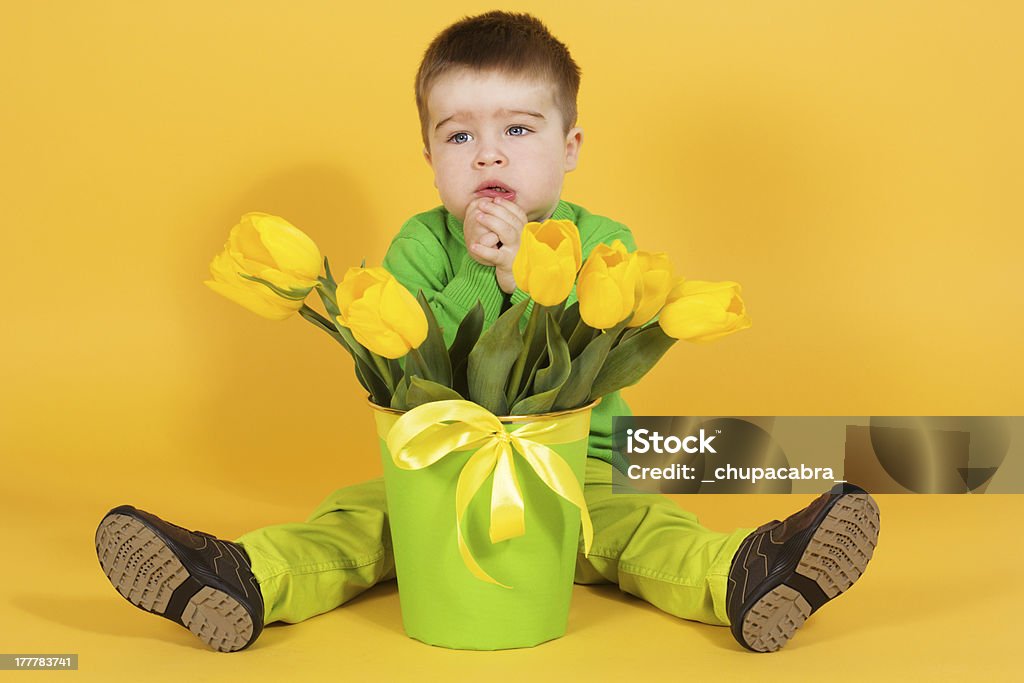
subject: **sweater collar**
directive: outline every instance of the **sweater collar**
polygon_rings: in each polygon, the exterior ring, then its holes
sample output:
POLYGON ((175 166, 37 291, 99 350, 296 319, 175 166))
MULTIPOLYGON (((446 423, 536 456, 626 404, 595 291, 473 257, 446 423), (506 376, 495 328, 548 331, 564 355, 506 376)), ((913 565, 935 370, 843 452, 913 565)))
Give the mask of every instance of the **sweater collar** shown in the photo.
MULTIPOLYGON (((560 199, 551 217, 550 218, 554 220, 569 220, 575 222, 576 218, 572 205, 565 201, 560 199)), ((454 236, 460 240, 464 240, 463 223, 451 214, 445 211, 447 230, 454 236)))

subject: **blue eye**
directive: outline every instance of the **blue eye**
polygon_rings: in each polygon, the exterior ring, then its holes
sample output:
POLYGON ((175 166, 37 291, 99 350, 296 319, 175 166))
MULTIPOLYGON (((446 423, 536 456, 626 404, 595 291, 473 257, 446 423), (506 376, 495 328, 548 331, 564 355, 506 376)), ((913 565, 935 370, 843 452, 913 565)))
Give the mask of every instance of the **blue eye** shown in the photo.
POLYGON ((508 134, 515 136, 522 136, 528 133, 528 129, 522 126, 513 126, 508 129, 508 134), (513 131, 522 131, 517 133, 513 131))
POLYGON ((468 133, 462 132, 458 132, 449 137, 447 141, 457 144, 462 144, 469 141, 470 137, 468 133))

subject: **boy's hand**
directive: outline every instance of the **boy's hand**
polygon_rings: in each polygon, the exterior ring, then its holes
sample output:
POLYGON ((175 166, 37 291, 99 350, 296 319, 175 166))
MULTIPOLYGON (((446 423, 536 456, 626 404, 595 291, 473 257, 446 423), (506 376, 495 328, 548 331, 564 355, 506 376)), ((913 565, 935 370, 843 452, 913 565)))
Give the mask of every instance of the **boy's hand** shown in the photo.
POLYGON ((516 286, 512 271, 512 265, 519 247, 521 232, 528 220, 524 211, 513 202, 499 198, 485 198, 472 201, 468 207, 464 230, 467 247, 472 258, 482 264, 494 266, 496 278, 502 291, 508 294, 512 293, 516 286))
POLYGON ((480 210, 480 204, 492 202, 490 197, 482 197, 473 200, 467 207, 464 223, 464 242, 470 257, 477 262, 483 265, 494 265, 474 252, 473 246, 478 243, 486 247, 496 247, 499 242, 498 235, 478 220, 477 215, 480 210))

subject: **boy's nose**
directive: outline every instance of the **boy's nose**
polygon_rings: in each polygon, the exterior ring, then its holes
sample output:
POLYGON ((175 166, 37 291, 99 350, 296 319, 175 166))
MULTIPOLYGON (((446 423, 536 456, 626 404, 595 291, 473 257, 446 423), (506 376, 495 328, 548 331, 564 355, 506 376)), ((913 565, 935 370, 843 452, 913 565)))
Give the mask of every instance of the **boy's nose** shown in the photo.
POLYGON ((491 165, 502 166, 507 164, 507 159, 503 153, 496 147, 488 146, 480 149, 475 160, 475 165, 479 168, 483 168, 491 165))

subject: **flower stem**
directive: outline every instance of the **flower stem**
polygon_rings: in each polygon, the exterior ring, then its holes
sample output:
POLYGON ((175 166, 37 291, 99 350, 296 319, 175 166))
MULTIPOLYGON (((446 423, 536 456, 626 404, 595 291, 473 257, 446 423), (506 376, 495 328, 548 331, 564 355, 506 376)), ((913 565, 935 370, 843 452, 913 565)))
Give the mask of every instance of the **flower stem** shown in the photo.
POLYGON ((393 377, 388 362, 377 354, 370 351, 369 354, 382 379, 383 379, 389 390, 393 393, 395 388, 393 377))
POLYGON ((334 325, 325 317, 307 304, 303 303, 300 312, 304 318, 310 321, 310 322, 328 330, 335 330, 334 325))

